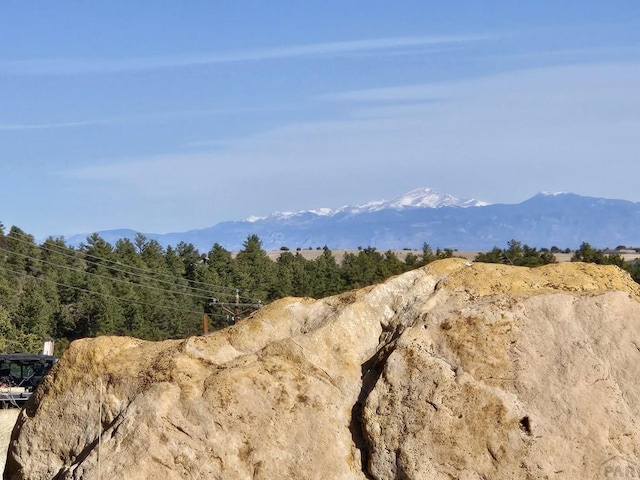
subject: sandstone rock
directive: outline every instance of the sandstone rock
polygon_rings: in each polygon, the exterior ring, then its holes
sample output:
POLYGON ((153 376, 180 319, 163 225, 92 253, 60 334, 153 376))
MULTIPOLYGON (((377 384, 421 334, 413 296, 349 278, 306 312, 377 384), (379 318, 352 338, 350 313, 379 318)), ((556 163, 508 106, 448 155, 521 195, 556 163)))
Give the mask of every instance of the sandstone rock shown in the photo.
POLYGON ((637 464, 640 456, 640 395, 634 387, 640 372, 640 287, 618 268, 578 264, 558 264, 536 269, 479 264, 451 258, 391 279, 383 284, 321 300, 284 299, 263 308, 256 316, 210 336, 155 343, 128 338, 105 337, 74 342, 20 415, 9 450, 5 479, 154 478, 258 479, 376 479, 603 478, 611 462, 637 464))
POLYGON ((16 422, 17 417, 19 413, 19 409, 5 408, 0 408, 0 469, 4 470, 5 461, 7 449, 9 443, 11 432, 16 422))

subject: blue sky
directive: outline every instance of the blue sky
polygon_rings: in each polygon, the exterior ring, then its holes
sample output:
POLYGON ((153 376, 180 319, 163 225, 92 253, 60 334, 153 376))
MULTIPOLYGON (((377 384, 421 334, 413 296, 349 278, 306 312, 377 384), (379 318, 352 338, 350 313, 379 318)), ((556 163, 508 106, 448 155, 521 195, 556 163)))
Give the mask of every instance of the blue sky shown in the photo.
POLYGON ((160 1, 24 2, 9 0, 0 2, 0 219, 6 227, 16 225, 39 238, 119 228, 158 233, 187 230, 274 212, 351 205, 392 198, 419 187, 495 203, 518 203, 541 191, 567 191, 584 195, 640 201, 640 1, 565 1, 559 2, 451 1, 160 1))

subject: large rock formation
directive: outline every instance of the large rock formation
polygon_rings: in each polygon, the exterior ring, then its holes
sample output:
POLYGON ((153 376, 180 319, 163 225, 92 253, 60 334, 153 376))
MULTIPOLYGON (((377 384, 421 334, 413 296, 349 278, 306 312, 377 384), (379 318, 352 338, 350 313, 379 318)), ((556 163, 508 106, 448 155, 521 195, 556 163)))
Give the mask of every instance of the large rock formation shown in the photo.
POLYGON ((5 478, 18 480, 101 478, 214 479, 450 479, 606 478, 635 467, 640 452, 640 393, 635 385, 640 375, 640 287, 618 268, 579 264, 557 264, 535 269, 479 264, 453 258, 398 276, 380 285, 321 300, 283 299, 264 308, 253 317, 207 337, 152 343, 129 338, 106 337, 74 342, 20 415, 9 450, 5 478))

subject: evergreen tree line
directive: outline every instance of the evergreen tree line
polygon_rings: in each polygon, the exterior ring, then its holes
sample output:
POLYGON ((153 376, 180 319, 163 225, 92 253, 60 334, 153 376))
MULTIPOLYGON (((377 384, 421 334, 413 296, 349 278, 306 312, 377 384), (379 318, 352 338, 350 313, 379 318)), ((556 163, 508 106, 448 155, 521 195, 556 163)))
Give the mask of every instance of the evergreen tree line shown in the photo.
MULTIPOLYGON (((192 244, 183 242, 166 248, 140 234, 133 240, 120 239, 113 246, 95 233, 77 248, 66 245, 63 239, 50 237, 40 245, 32 237, 15 226, 6 234, 0 223, 0 353, 39 352, 44 338, 54 338, 58 354, 74 339, 102 335, 129 335, 148 340, 179 338, 202 333, 204 313, 208 314, 212 329, 223 327, 235 319, 220 305, 247 304, 264 304, 286 296, 319 298, 381 282, 389 277, 455 254, 449 249, 434 251, 425 243, 421 252, 408 252, 402 261, 393 251, 381 252, 372 247, 358 249, 357 253, 345 253, 339 263, 326 245, 314 259, 307 259, 301 251, 294 252, 284 249, 275 260, 270 259, 257 235, 249 235, 240 252, 234 254, 216 243, 207 253, 200 253, 192 244)), ((535 249, 513 239, 505 249, 496 248, 476 256, 477 261, 534 267, 555 262, 554 249, 535 249)), ((636 281, 640 281, 640 265, 627 263, 619 254, 607 254, 584 243, 573 254, 572 260, 615 265, 628 270, 636 281)))
POLYGON ((77 248, 66 245, 63 239, 51 237, 39 245, 32 236, 13 226, 7 234, 0 223, 0 353, 39 352, 44 338, 55 338, 57 354, 73 339, 105 334, 128 335, 150 340, 184 337, 202 333, 204 312, 208 314, 211 328, 221 328, 234 319, 218 306, 238 302, 261 305, 286 296, 306 296, 318 298, 377 283, 389 277, 454 254, 450 249, 433 251, 426 243, 421 252, 409 252, 403 260, 391 251, 382 253, 371 247, 348 253, 338 262, 326 245, 314 260, 307 259, 301 252, 281 251, 276 260, 271 260, 257 235, 248 236, 240 252, 233 254, 217 243, 206 253, 199 252, 192 244, 183 242, 166 248, 140 234, 133 240, 119 239, 113 246, 95 233, 77 248))

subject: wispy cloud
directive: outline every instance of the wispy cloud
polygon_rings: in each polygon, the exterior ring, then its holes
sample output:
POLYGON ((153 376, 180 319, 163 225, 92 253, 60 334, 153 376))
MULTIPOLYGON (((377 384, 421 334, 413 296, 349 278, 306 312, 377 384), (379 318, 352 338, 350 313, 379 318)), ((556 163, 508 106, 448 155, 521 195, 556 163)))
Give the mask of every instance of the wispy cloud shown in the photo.
POLYGON ((37 130, 59 129, 66 128, 82 127, 107 123, 104 121, 97 120, 93 121, 83 121, 69 122, 53 123, 31 124, 0 124, 0 131, 14 131, 37 130))
MULTIPOLYGON (((586 89, 603 90, 621 88, 628 94, 629 83, 626 77, 630 75, 636 76, 640 71, 640 62, 621 62, 619 63, 605 63, 551 66, 539 68, 524 68, 499 74, 494 74, 468 79, 437 83, 406 85, 335 92, 317 96, 318 100, 334 102, 361 104, 391 104, 398 105, 407 104, 444 102, 453 98, 470 100, 479 98, 486 89, 499 90, 503 97, 515 94, 524 95, 523 89, 535 83, 536 87, 549 92, 556 92, 562 89, 567 89, 561 95, 573 94, 586 89)), ((618 91, 618 97, 623 93, 618 91)))
POLYGON ((0 73, 20 75, 70 75, 143 71, 147 70, 228 63, 310 57, 331 56, 350 54, 357 52, 385 52, 436 46, 446 47, 451 45, 485 40, 491 37, 482 35, 462 36, 416 37, 398 37, 332 42, 276 47, 264 49, 224 52, 212 54, 189 54, 174 56, 145 57, 126 59, 40 59, 0 61, 0 73))
POLYGON ((540 189, 573 191, 613 198, 637 198, 634 179, 640 172, 634 153, 640 146, 636 133, 640 125, 640 99, 635 94, 640 76, 640 65, 625 64, 535 69, 448 84, 400 86, 394 88, 345 92, 341 97, 352 109, 351 117, 286 125, 230 141, 214 152, 199 153, 185 152, 150 158, 120 160, 60 173, 72 184, 95 191, 100 186, 110 189, 105 198, 132 198, 144 204, 149 199, 166 201, 168 205, 198 205, 200 218, 209 218, 214 206, 225 205, 227 219, 295 208, 335 207, 336 191, 344 203, 388 196, 380 186, 397 193, 423 184, 461 196, 466 194, 492 202, 522 199, 540 189), (624 178, 615 175, 616 182, 593 181, 593 171, 604 168, 612 158, 624 178), (301 195, 313 204, 299 205, 301 195), (501 181, 499 189, 493 182, 497 176, 501 181), (423 101, 443 97, 446 101, 423 101))
POLYGON ((323 100, 342 102, 396 102, 419 101, 430 101, 441 100, 444 92, 449 93, 451 90, 451 82, 440 86, 437 84, 428 84, 408 85, 380 88, 366 89, 331 93, 318 96, 318 99, 323 100))
POLYGON ((64 122, 53 122, 26 124, 24 123, 8 123, 0 124, 0 132, 5 131, 21 131, 44 130, 88 127, 93 126, 99 126, 118 125, 128 123, 153 122, 158 120, 162 121, 174 119, 181 119, 193 117, 201 117, 250 113, 262 111, 278 111, 295 108, 290 106, 283 107, 243 107, 223 109, 186 110, 148 113, 104 118, 64 122))

